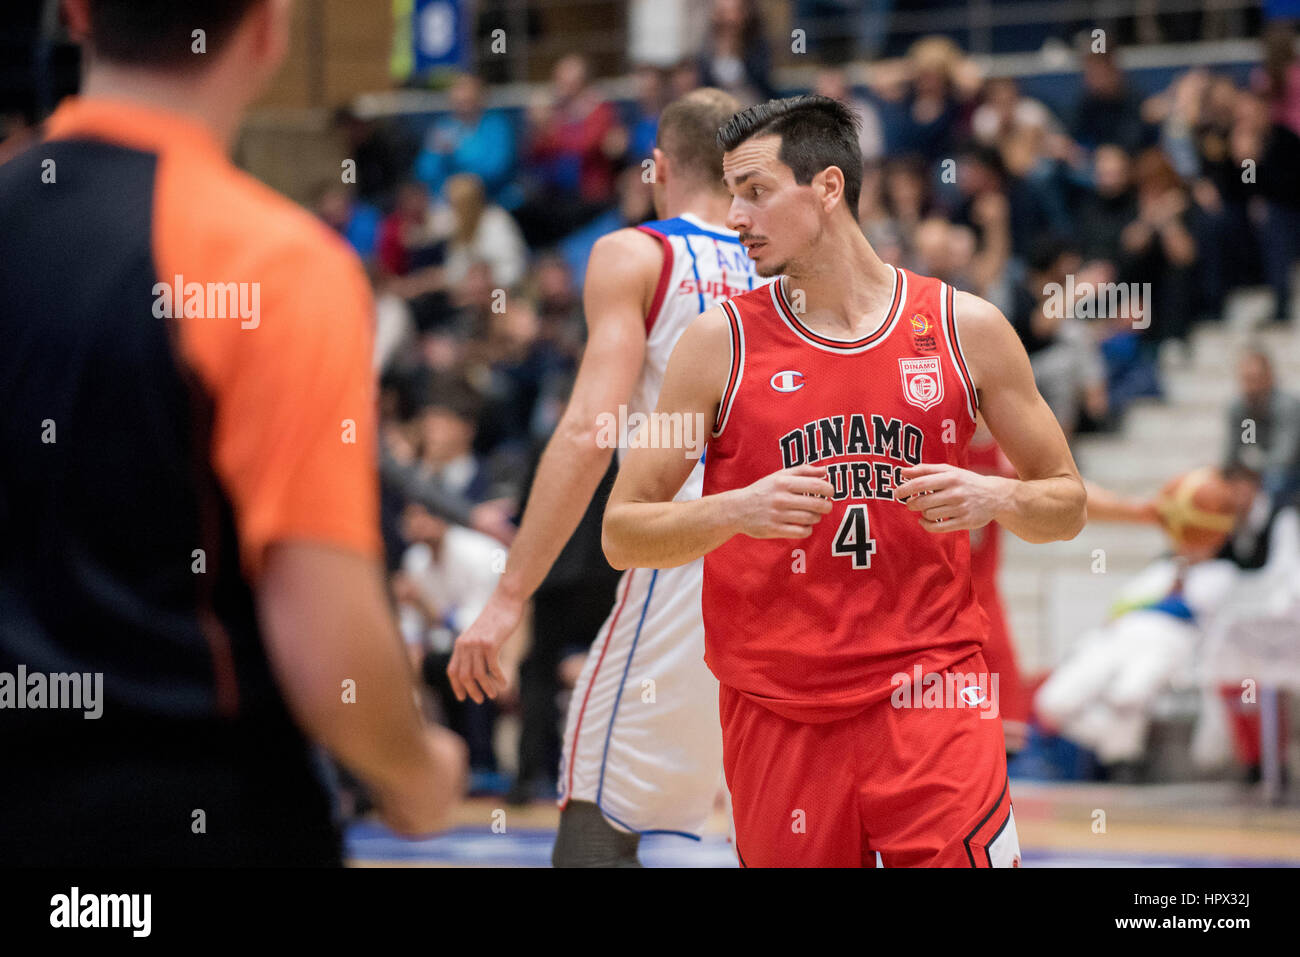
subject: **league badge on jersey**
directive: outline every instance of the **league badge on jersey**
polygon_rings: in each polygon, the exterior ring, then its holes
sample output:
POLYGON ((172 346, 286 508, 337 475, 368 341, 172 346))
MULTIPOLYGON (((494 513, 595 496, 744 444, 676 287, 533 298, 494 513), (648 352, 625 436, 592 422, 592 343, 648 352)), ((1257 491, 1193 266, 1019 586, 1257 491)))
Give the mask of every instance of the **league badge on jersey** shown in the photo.
POLYGON ((904 398, 907 402, 925 411, 939 403, 943 397, 943 382, 938 355, 918 358, 899 358, 904 398))
POLYGON ((917 313, 910 319, 914 348, 919 352, 933 352, 936 348, 936 341, 933 334, 933 324, 929 317, 917 313))

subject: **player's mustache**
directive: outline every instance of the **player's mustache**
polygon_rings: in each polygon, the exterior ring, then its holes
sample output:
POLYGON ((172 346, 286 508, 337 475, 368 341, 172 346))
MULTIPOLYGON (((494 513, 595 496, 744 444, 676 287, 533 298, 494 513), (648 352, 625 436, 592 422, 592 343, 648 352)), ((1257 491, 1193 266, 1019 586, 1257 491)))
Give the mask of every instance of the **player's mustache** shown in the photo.
POLYGON ((753 241, 762 242, 766 242, 768 237, 747 233, 743 233, 738 236, 738 240, 742 243, 753 241))

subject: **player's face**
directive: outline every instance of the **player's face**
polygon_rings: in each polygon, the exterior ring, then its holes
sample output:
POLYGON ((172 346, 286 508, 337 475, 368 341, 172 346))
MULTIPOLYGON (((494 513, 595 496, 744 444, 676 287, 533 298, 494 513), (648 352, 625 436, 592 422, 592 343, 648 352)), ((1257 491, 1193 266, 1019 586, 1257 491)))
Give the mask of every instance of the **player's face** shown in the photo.
POLYGON ((766 277, 791 272, 790 266, 804 256, 820 232, 818 202, 812 186, 796 184, 792 170, 779 160, 780 136, 771 135, 751 138, 723 156, 724 181, 733 198, 725 225, 737 231, 759 275, 766 277))

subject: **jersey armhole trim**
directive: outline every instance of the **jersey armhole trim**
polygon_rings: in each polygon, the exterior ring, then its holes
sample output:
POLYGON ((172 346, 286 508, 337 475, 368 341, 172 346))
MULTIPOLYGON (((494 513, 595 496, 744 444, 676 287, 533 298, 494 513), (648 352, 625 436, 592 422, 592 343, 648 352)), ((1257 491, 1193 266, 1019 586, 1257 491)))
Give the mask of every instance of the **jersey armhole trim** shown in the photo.
POLYGON ((727 383, 720 400, 716 426, 712 434, 715 438, 720 436, 725 428, 744 372, 744 336, 739 314, 731 300, 724 300, 719 303, 728 319, 730 330, 730 367, 727 383))
POLYGON ((667 292, 667 288, 673 271, 674 257, 672 245, 667 236, 662 233, 647 226, 642 225, 635 228, 656 239, 662 247, 663 260, 653 297, 645 319, 645 332, 649 335, 657 319, 667 292))
POLYGON ((973 422, 976 420, 976 411, 978 407, 978 397, 963 354, 958 336, 954 308, 954 289, 949 284, 941 283, 940 298, 941 323, 950 358, 962 384, 968 412, 973 422))

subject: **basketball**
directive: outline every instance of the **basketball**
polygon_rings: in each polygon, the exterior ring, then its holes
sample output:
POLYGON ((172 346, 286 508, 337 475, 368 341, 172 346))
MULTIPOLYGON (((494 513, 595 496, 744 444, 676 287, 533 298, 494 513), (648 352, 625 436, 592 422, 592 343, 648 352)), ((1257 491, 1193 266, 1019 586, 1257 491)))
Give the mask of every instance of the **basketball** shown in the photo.
POLYGON ((1236 509, 1232 488, 1216 468, 1206 467, 1185 473, 1172 479, 1164 485, 1156 499, 1156 509, 1162 525, 1178 549, 1191 549, 1199 552, 1217 550, 1226 540, 1236 522, 1236 509))

